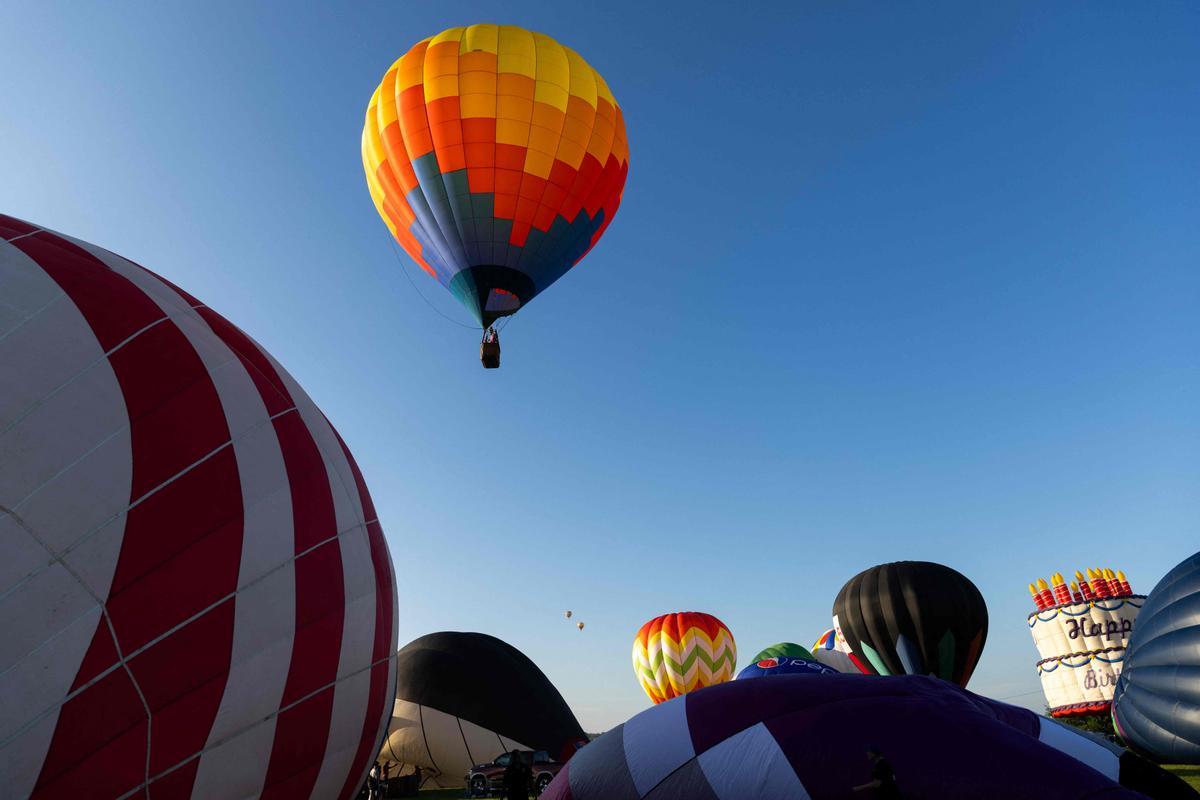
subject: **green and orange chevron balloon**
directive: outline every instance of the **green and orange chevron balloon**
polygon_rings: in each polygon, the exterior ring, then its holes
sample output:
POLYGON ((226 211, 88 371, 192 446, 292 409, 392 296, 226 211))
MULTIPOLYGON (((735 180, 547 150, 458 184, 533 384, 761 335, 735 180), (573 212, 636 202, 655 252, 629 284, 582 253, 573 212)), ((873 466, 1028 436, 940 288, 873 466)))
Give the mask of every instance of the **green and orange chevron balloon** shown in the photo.
POLYGON ((736 666, 736 645, 730 630, 716 617, 700 612, 679 612, 656 617, 644 624, 635 637, 632 654, 633 668, 642 687, 653 703, 657 704, 697 689, 731 680, 736 666))

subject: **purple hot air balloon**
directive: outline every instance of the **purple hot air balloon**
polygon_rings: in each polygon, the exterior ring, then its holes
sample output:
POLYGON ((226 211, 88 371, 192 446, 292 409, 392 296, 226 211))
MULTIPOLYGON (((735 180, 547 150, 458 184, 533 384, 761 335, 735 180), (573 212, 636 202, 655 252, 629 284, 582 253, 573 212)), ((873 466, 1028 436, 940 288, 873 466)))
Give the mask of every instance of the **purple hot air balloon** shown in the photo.
POLYGON ((738 680, 696 691, 645 710, 579 751, 541 796, 543 800, 851 800, 871 795, 853 790, 872 781, 873 766, 867 752, 874 751, 889 763, 903 797, 1011 800, 1015 798, 1096 798, 1117 799, 1195 797, 1182 781, 1132 754, 1029 711, 978 696, 945 681, 927 676, 874 677, 841 675, 785 675, 769 680, 738 680))

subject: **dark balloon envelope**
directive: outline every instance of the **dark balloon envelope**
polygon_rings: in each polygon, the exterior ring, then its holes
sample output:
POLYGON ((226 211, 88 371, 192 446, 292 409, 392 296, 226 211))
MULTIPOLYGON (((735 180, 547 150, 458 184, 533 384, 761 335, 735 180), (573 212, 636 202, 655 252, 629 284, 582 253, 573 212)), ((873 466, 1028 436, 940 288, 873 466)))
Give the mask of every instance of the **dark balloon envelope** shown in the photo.
POLYGON ((399 650, 396 661, 397 686, 396 707, 380 760, 400 765, 419 766, 439 786, 461 786, 466 769, 512 749, 542 750, 563 761, 587 740, 582 728, 553 684, 529 658, 504 641, 483 633, 441 632, 420 637, 399 650))
POLYGON ((1169 572, 1150 593, 1137 619, 1113 700, 1113 719, 1119 733, 1136 748, 1170 763, 1200 763, 1200 553, 1196 553, 1169 572))
POLYGON ((881 675, 909 674, 932 675, 966 686, 982 652, 987 637, 988 617, 986 605, 979 591, 969 579, 947 566, 930 562, 904 561, 875 566, 851 578, 839 592, 833 607, 835 628, 866 671, 881 675))
POLYGON ((1015 798, 1185 798, 1193 795, 1183 782, 1133 754, 1088 737, 1034 712, 983 698, 944 681, 922 676, 871 677, 841 675, 785 676, 770 680, 739 680, 696 691, 645 710, 581 750, 540 797, 544 800, 813 800, 875 796, 853 791, 873 778, 867 749, 876 749, 892 766, 903 797, 1011 800, 1015 798))

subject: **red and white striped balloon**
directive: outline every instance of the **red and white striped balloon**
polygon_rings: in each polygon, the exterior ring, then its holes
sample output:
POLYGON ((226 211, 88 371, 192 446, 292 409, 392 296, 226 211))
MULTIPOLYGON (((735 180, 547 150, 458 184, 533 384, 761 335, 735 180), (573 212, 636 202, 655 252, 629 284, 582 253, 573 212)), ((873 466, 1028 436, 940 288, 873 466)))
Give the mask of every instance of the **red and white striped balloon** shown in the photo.
POLYGON ((289 374, 244 333, 191 296, 134 263, 94 246, 0 214, 0 653, 0 795, 13 798, 352 797, 379 748, 393 701, 397 594, 387 547, 363 478, 339 435, 289 374))

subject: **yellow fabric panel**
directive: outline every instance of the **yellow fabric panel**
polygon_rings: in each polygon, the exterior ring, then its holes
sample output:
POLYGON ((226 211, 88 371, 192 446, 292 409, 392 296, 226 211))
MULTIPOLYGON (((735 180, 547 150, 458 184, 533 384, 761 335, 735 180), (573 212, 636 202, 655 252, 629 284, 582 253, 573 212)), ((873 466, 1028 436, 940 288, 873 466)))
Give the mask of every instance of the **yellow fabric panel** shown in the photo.
POLYGON ((597 72, 593 70, 597 87, 597 93, 599 98, 608 101, 614 108, 618 105, 607 84, 602 76, 597 72))
POLYGON ((397 70, 395 66, 386 73, 380 85, 376 90, 376 96, 378 100, 378 107, 376 111, 376 122, 380 131, 398 119, 398 111, 396 101, 395 87, 397 75, 397 70))
POLYGON ((556 84, 538 80, 535 86, 534 100, 552 106, 562 112, 566 112, 569 94, 566 89, 556 84))
POLYGON ((459 79, 457 74, 426 78, 424 85, 424 96, 427 103, 434 100, 459 94, 459 79))
POLYGON ((564 47, 563 49, 567 57, 570 70, 570 77, 569 90, 571 95, 582 99, 594 109, 596 105, 596 73, 576 52, 569 48, 564 47))
POLYGON ((467 27, 460 40, 460 54, 465 54, 472 51, 483 51, 493 54, 497 54, 499 45, 498 39, 499 35, 499 26, 492 24, 477 24, 467 27))
POLYGON ((396 89, 397 93, 422 83, 423 79, 423 64, 426 40, 422 40, 411 49, 394 65, 398 68, 396 89))
POLYGON ((570 87, 570 68, 568 59, 563 47, 548 36, 538 33, 534 33, 536 78, 537 82, 544 82, 553 84, 565 90, 570 87))
POLYGON ((365 119, 362 140, 362 148, 364 161, 367 166, 368 178, 369 182, 373 179, 375 171, 385 158, 380 133, 376 123, 377 115, 377 106, 380 94, 380 87, 377 87, 369 104, 365 119))
POLYGON ((428 40, 431 48, 436 45, 447 42, 454 42, 456 53, 465 30, 463 27, 454 27, 441 32, 428 40))
POLYGON ((496 100, 496 114, 498 119, 516 120, 528 124, 533 114, 533 100, 507 95, 499 95, 496 100))
POLYGON ((492 93, 473 93, 460 95, 460 117, 464 119, 471 118, 492 118, 497 116, 497 97, 492 93))
POLYGON ((529 138, 530 125, 526 122, 497 118, 496 138, 497 144, 505 144, 526 146, 529 138))
POLYGON ((536 78, 536 52, 533 34, 526 30, 513 26, 501 26, 499 31, 498 48, 498 72, 519 74, 531 78, 536 78))
POLYGON ((526 152, 526 158, 523 170, 524 172, 543 179, 548 179, 550 175, 554 161, 553 155, 542 153, 532 149, 526 152))
POLYGON ((530 150, 535 150, 550 156, 555 155, 560 137, 558 133, 547 129, 537 125, 531 125, 530 130, 528 146, 530 150))

